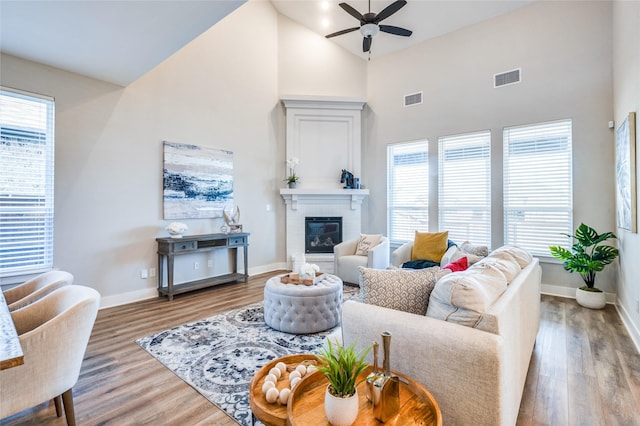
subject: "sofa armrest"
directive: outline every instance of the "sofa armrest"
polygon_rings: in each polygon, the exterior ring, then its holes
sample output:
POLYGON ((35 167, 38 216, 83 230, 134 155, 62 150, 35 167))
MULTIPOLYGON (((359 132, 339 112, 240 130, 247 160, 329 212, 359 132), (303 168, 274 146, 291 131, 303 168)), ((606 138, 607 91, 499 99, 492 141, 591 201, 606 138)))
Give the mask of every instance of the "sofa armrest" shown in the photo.
MULTIPOLYGON (((430 391, 440 406, 443 416, 443 424, 470 424, 471 418, 474 424, 500 425, 506 423, 502 415, 503 398, 510 390, 506 383, 509 379, 504 367, 503 356, 504 339, 500 336, 475 329, 427 317, 347 300, 342 307, 342 331, 344 345, 355 343, 358 350, 368 346, 375 340, 381 343, 380 332, 389 330, 392 335, 390 360, 391 368, 420 382, 430 391)), ((371 352, 368 357, 370 363, 372 359, 371 352)))
POLYGON ((369 250, 367 254, 368 256, 367 267, 375 269, 385 269, 389 267, 390 251, 390 247, 388 238, 382 236, 380 243, 375 246, 369 250))
POLYGON ((391 264, 397 267, 401 267, 403 263, 410 261, 412 252, 413 245, 413 241, 404 243, 404 244, 396 249, 392 254, 391 264))

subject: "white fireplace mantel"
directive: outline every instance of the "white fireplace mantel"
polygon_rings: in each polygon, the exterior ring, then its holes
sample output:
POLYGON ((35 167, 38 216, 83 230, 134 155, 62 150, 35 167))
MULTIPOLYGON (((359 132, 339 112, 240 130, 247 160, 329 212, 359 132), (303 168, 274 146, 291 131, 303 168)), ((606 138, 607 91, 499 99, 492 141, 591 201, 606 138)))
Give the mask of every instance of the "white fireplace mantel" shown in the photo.
POLYGON ((350 200, 351 210, 355 210, 359 209, 364 199, 369 193, 369 189, 290 189, 286 188, 279 191, 284 200, 286 205, 290 206, 291 210, 298 210, 298 202, 325 202, 345 200, 350 200))

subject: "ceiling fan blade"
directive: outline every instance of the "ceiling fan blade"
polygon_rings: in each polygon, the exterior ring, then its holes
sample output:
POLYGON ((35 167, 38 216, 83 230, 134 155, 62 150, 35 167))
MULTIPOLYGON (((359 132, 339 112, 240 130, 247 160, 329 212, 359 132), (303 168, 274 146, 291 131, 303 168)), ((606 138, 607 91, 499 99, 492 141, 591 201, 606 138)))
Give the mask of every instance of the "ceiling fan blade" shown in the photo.
POLYGON ((339 6, 344 10, 355 18, 362 22, 364 21, 363 15, 351 6, 346 3, 340 3, 339 6))
POLYGON ((335 32, 325 36, 327 38, 329 38, 337 36, 351 32, 358 30, 361 27, 354 27, 352 28, 346 29, 339 31, 335 32))
POLYGON ((380 31, 395 35, 408 37, 412 35, 412 31, 404 28, 394 26, 384 25, 379 25, 380 31))
POLYGON ((363 52, 367 52, 370 50, 372 42, 372 37, 364 37, 363 40, 363 52))
POLYGON ((383 20, 387 18, 396 12, 407 4, 407 0, 397 0, 391 4, 384 9, 379 13, 377 15, 374 23, 378 23, 383 20))

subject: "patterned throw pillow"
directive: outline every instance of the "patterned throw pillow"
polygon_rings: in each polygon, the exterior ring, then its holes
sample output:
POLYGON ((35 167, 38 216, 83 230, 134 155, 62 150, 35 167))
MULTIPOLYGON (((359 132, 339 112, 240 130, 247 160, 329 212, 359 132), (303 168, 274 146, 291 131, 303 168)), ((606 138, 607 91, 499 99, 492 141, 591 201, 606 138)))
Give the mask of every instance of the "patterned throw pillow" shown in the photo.
POLYGON ((469 241, 464 241, 460 247, 465 253, 472 254, 476 256, 485 257, 489 255, 488 247, 484 245, 479 245, 470 243, 469 241))
POLYGON ((405 270, 401 269, 389 270, 379 270, 360 267, 360 302, 421 315, 426 314, 431 293, 437 280, 451 271, 442 270, 438 267, 416 270, 405 270))
POLYGON ((375 235, 371 235, 361 234, 357 244, 355 255, 366 256, 368 255, 368 251, 372 248, 379 244, 382 236, 381 234, 375 235))
POLYGON ((412 249, 411 260, 428 260, 439 264, 448 247, 448 231, 437 233, 427 233, 415 231, 414 244, 412 249))

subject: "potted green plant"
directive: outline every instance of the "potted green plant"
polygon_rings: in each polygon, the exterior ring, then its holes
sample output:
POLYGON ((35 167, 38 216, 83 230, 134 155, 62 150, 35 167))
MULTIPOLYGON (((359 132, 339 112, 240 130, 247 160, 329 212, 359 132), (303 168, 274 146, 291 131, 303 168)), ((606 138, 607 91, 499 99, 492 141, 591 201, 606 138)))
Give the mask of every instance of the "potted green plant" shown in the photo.
POLYGON ((368 365, 365 358, 371 348, 366 349, 357 354, 354 344, 344 348, 339 342, 332 343, 328 338, 326 347, 322 349, 320 354, 317 358, 319 363, 317 369, 326 376, 329 382, 325 394, 325 412, 330 423, 335 426, 349 426, 356 420, 358 413, 359 400, 358 399, 357 386, 359 382, 358 378, 368 365))
POLYGON ((549 246, 552 256, 563 261, 563 268, 570 272, 576 272, 580 274, 586 285, 576 289, 576 300, 583 306, 595 309, 600 309, 606 305, 606 297, 604 292, 595 286, 596 273, 601 271, 618 257, 619 253, 617 248, 602 243, 610 239, 617 239, 616 235, 611 232, 600 234, 593 228, 582 223, 576 230, 574 235, 563 234, 574 240, 571 250, 558 246, 549 246))

